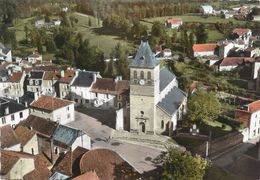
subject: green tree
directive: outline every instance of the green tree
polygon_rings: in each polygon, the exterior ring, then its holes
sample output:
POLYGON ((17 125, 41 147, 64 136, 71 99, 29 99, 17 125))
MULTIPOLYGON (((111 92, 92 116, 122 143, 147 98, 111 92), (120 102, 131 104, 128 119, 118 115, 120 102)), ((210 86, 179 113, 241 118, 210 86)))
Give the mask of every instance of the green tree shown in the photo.
POLYGON ((151 35, 154 36, 159 37, 163 37, 166 33, 164 26, 159 22, 157 21, 156 20, 153 24, 151 31, 151 35))
POLYGON ((29 32, 28 27, 26 24, 24 27, 25 35, 25 40, 27 44, 28 42, 29 36, 29 32))
POLYGON ((207 168, 208 164, 204 159, 199 156, 192 156, 189 152, 185 151, 185 152, 174 149, 169 149, 165 159, 163 163, 163 179, 170 180, 202 180, 205 173, 205 169, 207 168))
POLYGON ((191 96, 191 98, 188 103, 188 114, 191 121, 206 121, 204 122, 215 120, 220 112, 220 104, 214 92, 208 92, 201 90, 199 90, 191 96))
POLYGON ((119 43, 118 43, 115 48, 114 53, 115 51, 115 56, 118 60, 117 64, 118 70, 119 75, 122 75, 123 79, 129 79, 129 74, 128 61, 127 56, 128 58, 128 53, 127 48, 119 43))
POLYGON ((202 23, 198 25, 194 32, 195 36, 196 36, 197 42, 198 44, 205 43, 206 43, 208 37, 208 33, 204 24, 202 24, 202 23))

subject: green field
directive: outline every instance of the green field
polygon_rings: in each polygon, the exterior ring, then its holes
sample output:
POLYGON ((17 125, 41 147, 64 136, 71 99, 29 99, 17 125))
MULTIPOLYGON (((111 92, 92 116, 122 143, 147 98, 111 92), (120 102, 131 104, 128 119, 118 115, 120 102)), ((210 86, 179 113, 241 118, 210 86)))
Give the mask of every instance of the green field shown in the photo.
POLYGON ((116 45, 117 43, 121 43, 128 46, 132 50, 133 46, 125 41, 123 37, 119 33, 112 30, 102 28, 101 26, 102 22, 101 21, 99 26, 98 24, 98 20, 94 17, 81 14, 77 13, 74 13, 73 16, 77 18, 79 22, 75 25, 77 28, 77 32, 81 32, 85 38, 89 39, 91 44, 96 46, 102 50, 105 53, 105 57, 108 58, 112 50, 116 45), (89 21, 89 17, 91 20, 91 28, 88 23, 89 21))

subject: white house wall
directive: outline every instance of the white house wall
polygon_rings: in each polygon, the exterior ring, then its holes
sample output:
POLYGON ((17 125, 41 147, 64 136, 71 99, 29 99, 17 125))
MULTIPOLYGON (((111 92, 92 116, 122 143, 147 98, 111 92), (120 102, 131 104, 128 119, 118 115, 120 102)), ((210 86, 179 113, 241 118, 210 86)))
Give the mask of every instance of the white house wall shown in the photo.
POLYGON ((29 109, 24 109, 26 110, 19 111, 15 113, 6 115, 5 118, 6 123, 4 124, 3 123, 3 117, 0 118, 0 126, 6 125, 6 124, 10 124, 12 128, 13 127, 14 128, 19 122, 26 119, 29 115, 29 109), (20 116, 20 112, 22 112, 23 116, 21 118, 20 116), (14 115, 14 120, 12 120, 12 115, 14 115))

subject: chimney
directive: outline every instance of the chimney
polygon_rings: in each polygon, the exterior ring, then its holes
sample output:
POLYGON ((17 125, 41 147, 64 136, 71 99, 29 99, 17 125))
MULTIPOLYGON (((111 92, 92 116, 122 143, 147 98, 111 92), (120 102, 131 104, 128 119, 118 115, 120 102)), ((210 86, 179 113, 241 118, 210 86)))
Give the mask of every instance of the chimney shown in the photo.
POLYGON ((5 110, 5 115, 8 115, 9 113, 9 107, 6 107, 5 110))
POLYGON ((25 101, 25 107, 28 107, 28 103, 29 102, 25 101))
POLYGON ((63 69, 61 72, 61 77, 64 77, 65 75, 65 73, 63 69))
POLYGON ((18 103, 20 103, 19 98, 18 96, 16 99, 17 104, 18 103))
POLYGON ((40 93, 39 92, 35 92, 34 95, 34 100, 38 100, 38 99, 40 95, 40 93))

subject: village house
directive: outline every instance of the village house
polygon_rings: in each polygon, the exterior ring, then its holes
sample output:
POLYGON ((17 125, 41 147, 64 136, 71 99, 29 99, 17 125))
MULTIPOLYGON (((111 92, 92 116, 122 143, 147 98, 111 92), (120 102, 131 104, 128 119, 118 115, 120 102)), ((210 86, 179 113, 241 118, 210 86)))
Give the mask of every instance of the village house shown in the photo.
POLYGON ((238 36, 238 39, 242 40, 247 47, 249 46, 249 40, 252 35, 252 31, 249 29, 239 28, 237 28, 232 31, 232 32, 238 36))
POLYGON ((8 97, 15 98, 23 96, 24 92, 24 86, 25 76, 26 76, 25 72, 14 72, 10 74, 8 79, 7 81, 9 82, 8 86, 7 95, 8 97))
POLYGON ((25 105, 20 104, 13 100, 5 98, 0 98, 0 126, 4 125, 9 124, 14 128, 19 122, 25 119, 29 116, 29 111, 28 107, 24 106, 25 105))
POLYGON ((183 25, 183 21, 180 19, 176 19, 170 18, 166 20, 165 25, 167 27, 173 29, 179 29, 180 26, 183 25))
POLYGON ((213 55, 217 54, 216 51, 217 53, 218 45, 216 44, 194 44, 193 47, 194 57, 212 56, 213 55))
POLYGON ((57 71, 45 71, 43 78, 42 89, 42 94, 47 95, 54 96, 56 95, 56 91, 55 91, 57 87, 56 84, 60 76, 60 73, 57 71))
POLYGON ((35 131, 31 130, 28 128, 22 126, 18 126, 14 131, 15 131, 16 136, 18 140, 21 144, 20 149, 21 147, 21 152, 23 152, 35 155, 38 154, 39 154, 38 145, 38 139, 35 131))
POLYGON ((23 176, 32 171, 35 169, 34 156, 30 154, 19 152, 11 151, 1 150, 1 167, 0 171, 1 175, 1 179, 23 179, 23 176))
POLYGON ((224 59, 220 61, 220 63, 218 67, 219 71, 230 71, 238 67, 239 66, 253 63, 254 61, 255 63, 255 58, 245 57, 228 57, 224 58, 224 59))
POLYGON ((37 52, 34 51, 33 54, 29 55, 27 58, 28 62, 32 63, 33 64, 37 63, 39 60, 41 63, 42 59, 42 55, 37 52))
POLYGON ((20 151, 21 149, 21 142, 19 141, 17 136, 10 124, 6 124, 8 125, 0 126, 0 130, 1 134, 0 139, 1 151, 4 150, 20 151))
POLYGON ((3 61, 12 62, 12 54, 11 49, 10 49, 6 47, 0 42, 0 62, 3 61))
POLYGON ((92 107, 107 108, 111 108, 120 109, 125 106, 129 100, 128 101, 129 93, 129 84, 127 80, 122 80, 122 78, 120 77, 116 77, 115 79, 109 78, 97 78, 96 82, 93 85, 90 91, 93 98, 92 100, 91 98, 92 107))
POLYGON ((93 99, 92 93, 91 95, 90 90, 93 84, 96 80, 97 78, 101 78, 99 72, 85 71, 86 70, 80 71, 82 70, 77 70, 76 72, 76 76, 72 83, 71 82, 70 91, 71 99, 77 104, 75 105, 80 105, 91 104, 91 100, 93 99))
POLYGON ((74 121, 75 116, 74 111, 74 102, 68 100, 64 100, 62 99, 44 95, 40 95, 37 99, 32 102, 30 106, 31 114, 37 116, 44 118, 49 119, 53 121, 58 122, 62 124, 66 124, 70 122, 74 121))
POLYGON ((7 96, 8 92, 8 90, 9 82, 7 81, 9 76, 8 74, 8 70, 6 69, 0 69, 0 95, 1 97, 6 96, 7 96))
POLYGON ((25 81, 26 89, 27 91, 36 92, 42 92, 42 88, 43 78, 45 72, 43 71, 33 70, 29 72, 27 76, 25 81))
POLYGON ((74 79, 76 76, 76 71, 72 69, 68 69, 66 70, 61 70, 60 75, 60 77, 58 81, 58 91, 57 95, 62 99, 66 99, 70 98, 70 88, 71 84, 74 80, 74 79))
POLYGON ((260 100, 258 100, 242 107, 240 108, 242 109, 236 109, 235 112, 235 119, 243 123, 244 128, 245 128, 243 132, 244 137, 244 141, 245 141, 259 137, 260 137, 260 100))
POLYGON ((167 129, 170 131, 175 130, 178 122, 186 112, 187 94, 178 88, 178 83, 175 75, 170 72, 167 68, 160 68, 159 62, 155 58, 149 46, 148 42, 142 41, 135 57, 129 66, 130 68, 130 132, 140 134, 144 133, 147 134, 159 134, 163 132, 167 129), (147 106, 143 106, 144 103, 147 106))
POLYGON ((200 7, 200 11, 205 15, 208 14, 214 14, 214 10, 212 6, 210 5, 203 5, 200 7))

